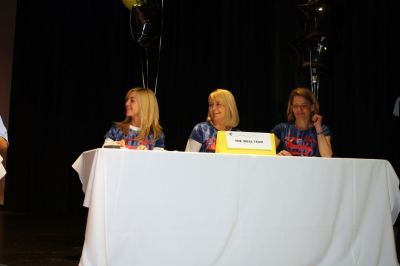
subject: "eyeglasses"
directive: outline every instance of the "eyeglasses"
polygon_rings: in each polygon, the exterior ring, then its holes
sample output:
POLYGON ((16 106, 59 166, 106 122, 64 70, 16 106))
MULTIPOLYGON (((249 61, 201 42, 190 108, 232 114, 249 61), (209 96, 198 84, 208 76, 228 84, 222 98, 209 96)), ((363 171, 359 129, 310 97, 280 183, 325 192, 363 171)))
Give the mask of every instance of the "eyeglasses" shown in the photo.
POLYGON ((307 108, 311 105, 307 104, 302 104, 300 105, 292 105, 292 108, 295 109, 302 109, 302 110, 307 108))

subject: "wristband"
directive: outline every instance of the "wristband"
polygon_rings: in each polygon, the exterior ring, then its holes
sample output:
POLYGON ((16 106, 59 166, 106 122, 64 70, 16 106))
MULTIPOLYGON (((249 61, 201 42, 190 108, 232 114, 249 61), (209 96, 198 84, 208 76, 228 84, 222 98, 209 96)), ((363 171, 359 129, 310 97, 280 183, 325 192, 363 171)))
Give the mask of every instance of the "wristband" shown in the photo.
POLYGON ((317 132, 317 135, 323 135, 323 131, 319 132, 317 132))

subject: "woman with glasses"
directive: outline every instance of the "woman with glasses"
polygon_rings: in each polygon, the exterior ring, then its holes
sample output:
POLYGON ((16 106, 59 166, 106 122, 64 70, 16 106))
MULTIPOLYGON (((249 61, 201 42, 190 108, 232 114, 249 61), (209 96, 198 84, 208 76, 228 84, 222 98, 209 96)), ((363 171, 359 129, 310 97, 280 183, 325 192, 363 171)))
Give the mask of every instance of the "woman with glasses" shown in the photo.
POLYGON ((275 136, 275 143, 277 148, 280 148, 278 155, 289 156, 307 156, 328 157, 332 157, 333 151, 332 153, 331 138, 332 134, 330 130, 327 126, 322 124, 322 117, 319 113, 319 104, 314 94, 308 88, 295 88, 290 94, 288 102, 287 114, 288 122, 279 123, 272 130, 275 136))

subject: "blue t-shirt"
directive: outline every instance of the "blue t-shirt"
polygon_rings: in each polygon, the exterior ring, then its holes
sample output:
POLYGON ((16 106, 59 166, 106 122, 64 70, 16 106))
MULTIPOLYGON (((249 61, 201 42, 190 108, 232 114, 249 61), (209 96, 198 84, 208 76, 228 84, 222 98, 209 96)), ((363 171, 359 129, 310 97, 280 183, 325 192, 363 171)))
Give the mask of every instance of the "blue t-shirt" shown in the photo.
POLYGON ((151 131, 146 137, 146 139, 138 141, 134 139, 139 135, 140 129, 136 127, 130 126, 129 130, 129 134, 124 134, 123 131, 114 124, 106 134, 105 137, 114 140, 114 141, 125 140, 125 144, 127 148, 134 149, 141 145, 145 145, 148 150, 152 150, 155 148, 165 148, 165 144, 164 141, 165 137, 163 133, 160 133, 159 137, 154 142, 153 137, 153 132, 151 131))
MULTIPOLYGON (((280 139, 281 143, 282 150, 286 150, 290 152, 293 156, 320 156, 319 150, 318 148, 317 133, 314 126, 312 124, 308 130, 298 130, 293 122, 286 122, 284 123, 280 123, 273 128, 272 132, 280 139)), ((326 136, 332 136, 331 132, 327 126, 322 125, 323 134, 326 136)))
MULTIPOLYGON (((210 152, 214 153, 216 148, 216 143, 217 133, 218 131, 209 120, 205 122, 203 122, 196 124, 191 133, 190 138, 200 143, 201 143, 201 147, 199 151, 200 152, 210 152)), ((232 131, 239 131, 239 129, 235 128, 233 128, 229 130, 232 131)))

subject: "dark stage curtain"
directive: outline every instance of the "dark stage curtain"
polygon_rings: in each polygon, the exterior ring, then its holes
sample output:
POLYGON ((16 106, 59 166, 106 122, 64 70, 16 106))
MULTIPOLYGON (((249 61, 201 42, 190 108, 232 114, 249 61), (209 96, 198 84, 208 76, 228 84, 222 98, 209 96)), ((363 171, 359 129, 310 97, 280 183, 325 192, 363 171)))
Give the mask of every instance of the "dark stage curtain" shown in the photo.
MULTIPOLYGON (((82 211, 83 194, 78 176, 71 166, 81 152, 102 146, 104 135, 113 121, 121 121, 124 117, 124 98, 128 88, 142 85, 142 47, 131 38, 129 26, 129 10, 118 0, 27 1, 18 0, 9 126, 10 149, 8 154, 5 199, 5 208, 10 210, 78 213, 82 211)), ((299 1, 241 1, 233 0, 202 2, 166 0, 163 7, 163 26, 157 92, 161 115, 161 123, 165 130, 167 150, 183 150, 194 124, 205 120, 207 112, 207 96, 215 87, 229 88, 236 97, 241 118, 240 130, 268 133, 277 122, 284 121, 288 94, 296 86, 309 86, 307 71, 300 67, 298 58, 292 46, 293 42, 304 34, 304 26, 298 15, 296 7, 299 1)), ((388 159, 399 173, 399 118, 392 115, 395 100, 399 95, 399 53, 397 39, 399 21, 393 1, 385 0, 327 1, 323 29, 327 35, 327 50, 324 55, 324 68, 320 76, 319 100, 324 121, 334 133, 333 144, 335 157, 376 158, 388 159)), ((150 56, 150 68, 156 71, 154 58, 150 56)), ((157 54, 157 49, 150 49, 149 54, 157 54)))

